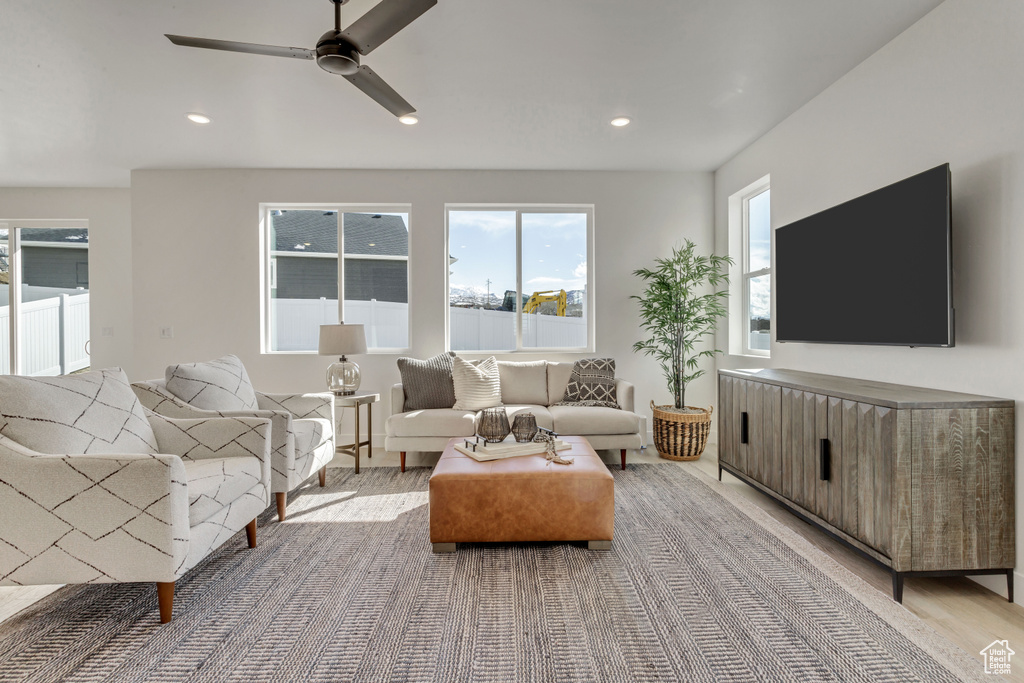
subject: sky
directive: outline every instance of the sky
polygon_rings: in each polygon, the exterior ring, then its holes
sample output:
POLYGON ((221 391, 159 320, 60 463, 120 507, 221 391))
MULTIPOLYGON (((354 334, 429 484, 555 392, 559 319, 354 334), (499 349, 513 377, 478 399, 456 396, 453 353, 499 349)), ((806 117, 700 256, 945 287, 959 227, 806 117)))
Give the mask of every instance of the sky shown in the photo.
MULTIPOLYGON (((454 211, 449 211, 449 254, 459 260, 450 266, 450 284, 452 288, 487 291, 487 279, 491 280, 490 291, 502 297, 506 289, 516 290, 516 215, 514 211, 454 211)), ((523 294, 548 290, 583 290, 586 284, 586 213, 527 213, 523 212, 522 220, 523 294)))
MULTIPOLYGON (((749 271, 754 271, 771 266, 770 189, 749 199, 748 210, 748 230, 750 242, 749 249, 749 271)), ((752 317, 770 318, 770 276, 765 276, 751 279, 749 296, 750 310, 752 317)))

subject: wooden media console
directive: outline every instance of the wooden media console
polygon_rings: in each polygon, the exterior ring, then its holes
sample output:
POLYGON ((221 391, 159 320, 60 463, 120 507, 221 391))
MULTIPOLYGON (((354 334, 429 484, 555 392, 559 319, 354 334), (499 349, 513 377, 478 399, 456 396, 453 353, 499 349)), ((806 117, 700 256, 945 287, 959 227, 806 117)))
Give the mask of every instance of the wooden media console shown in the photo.
POLYGON ((903 577, 1005 574, 1012 602, 1015 553, 1014 401, 1010 400, 780 369, 719 371, 719 477, 727 471, 891 570, 894 600, 902 602, 903 577))

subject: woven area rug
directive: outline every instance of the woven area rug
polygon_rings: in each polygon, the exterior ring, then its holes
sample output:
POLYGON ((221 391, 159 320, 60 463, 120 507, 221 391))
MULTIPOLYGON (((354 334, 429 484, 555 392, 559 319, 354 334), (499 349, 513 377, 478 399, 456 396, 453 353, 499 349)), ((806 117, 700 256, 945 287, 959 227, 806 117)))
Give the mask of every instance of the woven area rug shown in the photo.
POLYGON ((329 471, 327 488, 306 485, 290 505, 285 524, 263 516, 258 549, 247 550, 242 533, 178 583, 173 623, 159 626, 153 585, 67 586, 0 625, 0 680, 91 681, 707 681, 929 681, 986 680, 980 664, 747 501, 694 468, 665 464, 616 469, 616 529, 611 552, 591 551, 574 544, 461 545, 455 554, 432 555, 427 534, 429 469, 368 468, 356 476, 350 469, 329 471))

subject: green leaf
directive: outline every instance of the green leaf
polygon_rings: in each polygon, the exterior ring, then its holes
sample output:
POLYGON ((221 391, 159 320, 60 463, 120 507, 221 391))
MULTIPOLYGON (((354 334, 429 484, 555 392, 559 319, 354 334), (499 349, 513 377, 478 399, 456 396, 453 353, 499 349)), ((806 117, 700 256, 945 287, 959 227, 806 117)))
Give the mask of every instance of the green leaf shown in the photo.
POLYGON ((669 256, 654 259, 654 267, 637 269, 633 274, 644 282, 644 291, 639 295, 630 295, 638 304, 641 329, 648 337, 633 344, 633 351, 656 358, 665 376, 668 388, 678 407, 683 408, 686 384, 704 375, 706 370, 700 368, 700 360, 722 352, 716 349, 695 350, 695 345, 708 335, 714 333, 718 320, 726 315, 729 278, 728 269, 733 263, 731 258, 713 254, 706 256, 696 253, 696 245, 687 238, 683 246, 674 248, 669 256))

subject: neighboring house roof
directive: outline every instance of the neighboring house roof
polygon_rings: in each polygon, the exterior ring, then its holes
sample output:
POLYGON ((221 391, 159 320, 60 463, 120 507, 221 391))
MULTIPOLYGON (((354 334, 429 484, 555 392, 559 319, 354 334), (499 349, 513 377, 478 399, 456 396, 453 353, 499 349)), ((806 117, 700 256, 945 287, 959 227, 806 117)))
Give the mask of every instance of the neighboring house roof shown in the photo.
MULTIPOLYGON (((279 252, 310 253, 337 253, 337 213, 317 210, 284 210, 271 216, 275 233, 275 250, 279 252)), ((404 220, 399 216, 359 213, 344 213, 345 228, 344 237, 346 254, 359 255, 408 256, 408 232, 404 220)))
POLYGON ((22 238, 23 242, 40 242, 51 243, 84 244, 88 244, 88 230, 83 228, 79 229, 67 228, 33 228, 22 230, 22 238))

